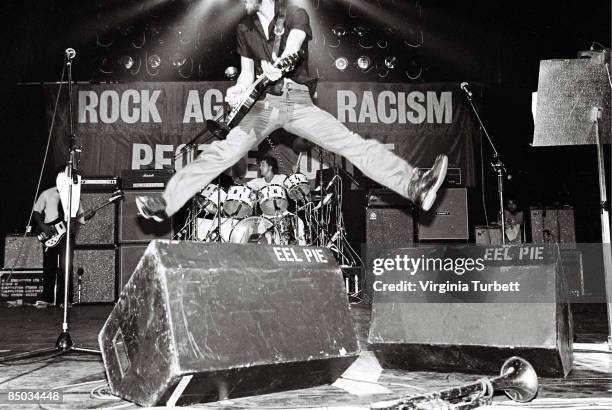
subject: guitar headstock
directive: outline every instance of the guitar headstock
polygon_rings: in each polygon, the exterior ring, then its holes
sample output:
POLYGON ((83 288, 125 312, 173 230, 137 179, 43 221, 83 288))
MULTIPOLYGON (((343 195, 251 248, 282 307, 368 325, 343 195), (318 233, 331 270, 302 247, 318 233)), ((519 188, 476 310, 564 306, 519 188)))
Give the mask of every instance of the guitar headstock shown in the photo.
POLYGON ((113 192, 111 196, 108 200, 109 203, 112 202, 119 200, 124 198, 124 192, 121 190, 117 190, 113 192))
POLYGON ((288 55, 283 58, 276 63, 276 67, 280 69, 285 73, 293 70, 297 62, 303 57, 304 53, 301 49, 299 51, 288 55))

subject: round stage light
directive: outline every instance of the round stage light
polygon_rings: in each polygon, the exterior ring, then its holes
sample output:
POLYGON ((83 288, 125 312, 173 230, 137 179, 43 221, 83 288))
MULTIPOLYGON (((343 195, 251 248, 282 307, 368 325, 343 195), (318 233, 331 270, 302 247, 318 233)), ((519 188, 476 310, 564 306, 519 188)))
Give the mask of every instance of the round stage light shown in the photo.
POLYGON ((227 78, 232 79, 234 79, 238 74, 238 70, 237 68, 233 66, 230 66, 225 69, 224 74, 227 78))
POLYGON ((369 27, 363 26, 355 26, 353 29, 353 33, 359 37, 361 38, 365 38, 368 37, 371 32, 371 30, 369 27))
POLYGON ((131 69, 134 65, 134 61, 132 57, 130 56, 125 55, 121 57, 120 61, 120 65, 126 69, 127 70, 131 69))
POLYGON ((387 56, 384 61, 384 64, 386 68, 390 70, 395 68, 397 64, 397 57, 393 56, 387 56))
POLYGON ((360 56, 357 61, 357 65, 360 70, 365 72, 366 71, 370 68, 371 68, 372 63, 371 59, 367 56, 360 56))
POLYGON ((172 65, 176 68, 179 68, 186 64, 187 59, 185 56, 179 53, 176 53, 172 56, 171 61, 172 65))
POLYGON ((339 25, 335 25, 332 29, 332 33, 338 38, 344 37, 347 33, 347 30, 345 26, 341 24, 337 24, 339 25))
POLYGON ((338 70, 343 71, 347 69, 349 64, 348 59, 345 57, 340 57, 335 60, 335 66, 338 70))
POLYGON ((156 69, 160 67, 161 63, 161 59, 159 55, 155 54, 152 55, 148 57, 148 66, 152 69, 156 69))

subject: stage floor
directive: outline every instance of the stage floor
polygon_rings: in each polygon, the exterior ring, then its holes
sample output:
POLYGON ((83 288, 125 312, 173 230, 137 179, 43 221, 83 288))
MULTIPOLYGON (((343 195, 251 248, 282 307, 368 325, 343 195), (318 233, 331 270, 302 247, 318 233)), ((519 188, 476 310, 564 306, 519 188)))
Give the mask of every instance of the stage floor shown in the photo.
MULTIPOLYGON (((39 404, 18 405, 0 402, 0 409, 46 408, 51 409, 120 408, 127 409, 140 407, 117 398, 113 399, 105 395, 105 372, 101 359, 93 355, 71 354, 67 356, 43 359, 32 359, 19 363, 1 364, 0 391, 15 389, 30 389, 45 390, 70 385, 76 386, 61 389, 64 393, 62 404, 39 404)), ((363 393, 372 388, 373 395, 356 395, 329 385, 306 389, 190 406, 190 408, 267 408, 280 409, 341 407, 346 408, 368 408, 371 402, 396 398, 403 395, 439 390, 477 380, 480 376, 472 374, 420 372, 412 372, 384 369, 377 380, 351 386, 363 393)), ((536 403, 544 408, 554 409, 571 404, 586 407, 587 402, 600 404, 592 408, 612 408, 612 362, 610 353, 582 350, 577 350, 576 344, 574 368, 567 378, 540 378, 540 389, 536 403)), ((53 346, 61 328, 62 312, 59 308, 37 309, 33 307, 0 308, 0 356, 53 346)), ((72 307, 70 311, 72 338, 77 346, 98 349, 97 335, 112 306, 90 305, 72 307)), ((602 343, 607 337, 605 305, 574 305, 576 343, 602 343)), ((365 344, 370 318, 370 306, 352 305, 351 310, 363 352, 356 364, 371 375, 377 373, 378 363, 365 344)), ((495 405, 508 404, 504 395, 497 395, 495 405)), ((343 381, 351 384, 349 377, 343 381)))

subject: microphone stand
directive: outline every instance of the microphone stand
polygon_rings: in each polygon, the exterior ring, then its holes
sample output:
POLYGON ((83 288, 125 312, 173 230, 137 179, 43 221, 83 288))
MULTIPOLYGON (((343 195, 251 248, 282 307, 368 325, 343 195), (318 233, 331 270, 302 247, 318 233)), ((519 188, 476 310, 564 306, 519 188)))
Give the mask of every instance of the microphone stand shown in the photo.
POLYGON ((493 169, 497 176, 497 183, 499 206, 499 214, 501 225, 502 245, 506 244, 504 205, 504 176, 507 172, 500 155, 495 146, 472 100, 472 93, 462 84, 461 88, 465 93, 470 106, 475 115, 480 127, 487 139, 493 151, 493 157, 491 163, 493 169))
POLYGON ((70 144, 68 165, 66 169, 66 179, 68 182, 68 195, 66 227, 66 240, 64 260, 64 300, 62 330, 57 339, 54 347, 40 349, 8 356, 0 357, 0 363, 24 359, 41 355, 48 354, 52 357, 68 353, 75 352, 97 354, 102 354, 99 350, 75 347, 69 332, 68 308, 69 298, 69 281, 72 268, 72 218, 73 206, 72 202, 73 194, 73 185, 78 183, 78 175, 76 167, 77 161, 77 152, 81 151, 80 147, 76 147, 76 137, 74 131, 73 100, 72 85, 72 60, 75 56, 74 50, 68 48, 66 52, 65 64, 66 64, 68 76, 68 91, 70 144), (71 50, 72 54, 67 52, 71 50))

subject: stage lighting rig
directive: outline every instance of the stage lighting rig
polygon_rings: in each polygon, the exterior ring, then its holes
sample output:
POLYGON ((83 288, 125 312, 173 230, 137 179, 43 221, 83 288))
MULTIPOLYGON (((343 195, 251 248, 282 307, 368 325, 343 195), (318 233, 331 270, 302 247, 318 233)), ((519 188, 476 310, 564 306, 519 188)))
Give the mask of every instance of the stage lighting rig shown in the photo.
POLYGON ((361 72, 365 73, 372 69, 372 62, 371 58, 365 55, 361 55, 357 60, 357 66, 361 72))
POLYGON ((238 69, 234 66, 230 66, 226 68, 224 72, 225 77, 231 80, 232 80, 237 77, 238 73, 238 69))
POLYGON ((387 69, 391 70, 395 68, 397 64, 398 60, 397 57, 393 56, 387 56, 384 61, 384 64, 387 69))
POLYGON ((340 71, 344 71, 348 68, 349 62, 347 58, 345 57, 338 57, 335 61, 335 67, 340 71))

